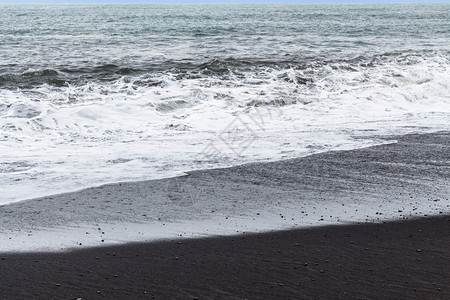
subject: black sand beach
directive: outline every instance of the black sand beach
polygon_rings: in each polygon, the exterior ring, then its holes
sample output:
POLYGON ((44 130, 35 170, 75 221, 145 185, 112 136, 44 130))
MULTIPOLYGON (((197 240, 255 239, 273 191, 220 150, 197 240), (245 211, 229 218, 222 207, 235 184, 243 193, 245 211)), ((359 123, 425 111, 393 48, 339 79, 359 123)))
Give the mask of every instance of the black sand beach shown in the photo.
POLYGON ((0 283, 1 299, 143 299, 147 298, 212 299, 224 298, 231 299, 297 298, 334 299, 450 299, 450 216, 427 218, 392 223, 325 227, 221 238, 197 239, 107 247, 56 254, 37 253, 21 254, 2 254, 0 262, 0 283))
MULTIPOLYGON (((233 234, 252 231, 261 226, 270 225, 268 229, 306 226, 332 224, 344 224, 357 221, 370 222, 388 219, 403 219, 450 213, 449 195, 450 191, 450 134, 446 132, 430 134, 414 134, 403 136, 388 136, 381 139, 398 142, 389 144, 346 151, 331 151, 300 158, 273 162, 248 164, 229 168, 194 171, 185 176, 173 178, 112 184, 87 189, 76 192, 28 200, 0 206, 0 232, 8 234, 11 239, 6 239, 5 243, 15 242, 16 234, 28 233, 24 243, 32 242, 40 228, 50 228, 71 227, 69 234, 80 224, 87 224, 96 229, 101 224, 118 224, 117 231, 122 230, 120 223, 133 222, 145 224, 162 231, 174 223, 186 223, 185 230, 179 233, 189 238, 189 224, 201 220, 209 229, 199 233, 211 235, 216 228, 225 229, 225 233, 233 234), (253 223, 238 223, 242 218, 250 218, 253 223)), ((65 247, 79 247, 75 241, 65 247)), ((109 235, 105 238, 105 243, 114 238, 109 235)), ((93 241, 80 241, 85 245, 93 241)), ((0 252, 7 248, 0 245, 0 252)))
MULTIPOLYGON (((49 228, 66 225, 69 234, 76 224, 87 222, 119 222, 123 220, 145 222, 147 218, 157 218, 170 208, 191 212, 184 216, 188 229, 190 215, 195 217, 200 208, 211 212, 212 204, 219 213, 238 211, 254 213, 274 203, 278 207, 297 201, 299 205, 345 203, 368 214, 367 219, 352 220, 352 215, 345 215, 346 211, 339 212, 345 221, 338 225, 248 234, 236 231, 234 236, 137 243, 90 248, 83 244, 65 252, 48 253, 28 252, 21 253, 4 250, 0 253, 0 299, 78 299, 200 298, 249 298, 303 298, 450 299, 450 248, 449 175, 449 133, 442 133, 394 137, 398 143, 348 151, 330 152, 287 161, 246 165, 232 168, 193 172, 182 178, 109 185, 73 193, 20 202, 0 207, 0 224, 2 238, 13 233, 22 234, 24 243, 45 245, 48 240, 38 240, 33 234, 40 231, 39 225, 49 228), (191 195, 200 186, 205 188, 191 205, 176 206, 171 198, 175 196, 182 200, 191 195), (173 180, 189 181, 187 188, 169 194, 167 188, 173 180), (395 215, 395 221, 373 223, 376 217, 381 217, 381 211, 395 215), (213 194, 220 202, 206 202, 213 194), (150 206, 150 198, 161 206, 150 206)), ((4 238, 0 248, 7 249, 12 239, 4 238)), ((74 246, 79 236, 72 235, 74 246)), ((324 211, 317 211, 316 220, 324 211)))

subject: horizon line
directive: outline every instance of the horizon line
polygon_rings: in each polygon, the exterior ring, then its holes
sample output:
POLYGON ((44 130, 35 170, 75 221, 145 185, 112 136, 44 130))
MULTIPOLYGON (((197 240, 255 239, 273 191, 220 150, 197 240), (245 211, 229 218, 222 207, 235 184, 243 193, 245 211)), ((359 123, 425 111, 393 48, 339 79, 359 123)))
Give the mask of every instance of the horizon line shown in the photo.
POLYGON ((422 0, 280 0, 282 1, 274 0, 258 0, 254 1, 250 0, 209 0, 171 0, 167 1, 161 0, 85 0, 15 0, 0 0, 0 4, 80 4, 175 4, 173 3, 182 4, 246 4, 265 4, 269 3, 278 4, 378 4, 401 3, 433 4, 442 3, 450 3, 450 0, 434 0, 430 1, 422 0))
POLYGON ((119 1, 106 1, 102 2, 96 1, 92 2, 88 0, 74 1, 28 1, 16 1, 12 2, 4 1, 0 1, 0 4, 10 4, 14 5, 23 4, 94 4, 92 5, 101 4, 128 4, 132 5, 145 4, 450 4, 450 0, 436 0, 431 2, 427 1, 405 0, 369 1, 295 1, 297 0, 289 1, 264 0, 260 1, 225 1, 178 1, 177 0, 171 1, 144 1, 132 2, 117 0, 119 1))

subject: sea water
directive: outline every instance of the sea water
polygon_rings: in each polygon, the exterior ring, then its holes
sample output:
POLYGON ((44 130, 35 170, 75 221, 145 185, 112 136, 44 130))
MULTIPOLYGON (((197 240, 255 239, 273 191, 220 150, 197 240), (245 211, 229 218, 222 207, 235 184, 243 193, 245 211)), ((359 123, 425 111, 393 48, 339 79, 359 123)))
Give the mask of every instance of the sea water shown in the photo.
POLYGON ((290 5, 173 5, 154 4, 150 5, 0 5, 0 204, 114 182, 142 180, 175 176, 190 170, 237 165, 242 163, 293 158, 325 151, 360 148, 387 142, 379 138, 383 135, 430 132, 450 129, 450 4, 290 5))

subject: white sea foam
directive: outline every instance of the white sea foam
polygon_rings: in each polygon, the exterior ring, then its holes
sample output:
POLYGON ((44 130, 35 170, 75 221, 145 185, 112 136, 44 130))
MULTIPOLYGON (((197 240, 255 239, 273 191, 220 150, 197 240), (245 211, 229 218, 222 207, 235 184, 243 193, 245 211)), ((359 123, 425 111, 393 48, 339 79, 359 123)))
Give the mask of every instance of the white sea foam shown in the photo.
POLYGON ((450 71, 448 57, 438 52, 420 54, 388 54, 357 62, 341 61, 320 64, 312 63, 303 68, 290 68, 258 67, 241 70, 230 68, 228 72, 205 74, 207 68, 196 74, 171 71, 124 76, 117 80, 103 83, 96 81, 60 87, 45 84, 29 89, 0 89, 0 204, 112 182, 160 178, 178 175, 187 170, 234 165, 254 161, 263 161, 297 157, 328 150, 351 149, 385 143, 375 138, 359 138, 379 135, 450 130, 450 71))

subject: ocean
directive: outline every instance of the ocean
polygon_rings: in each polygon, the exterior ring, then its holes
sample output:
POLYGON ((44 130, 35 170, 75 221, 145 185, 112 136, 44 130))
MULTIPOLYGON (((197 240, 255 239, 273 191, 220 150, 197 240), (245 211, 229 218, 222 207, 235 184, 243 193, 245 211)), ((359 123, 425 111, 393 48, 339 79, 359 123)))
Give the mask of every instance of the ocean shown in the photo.
POLYGON ((431 132, 450 130, 450 4, 258 5, 249 4, 185 5, 154 4, 150 5, 0 5, 0 204, 7 203, 109 183, 171 177, 190 170, 231 166, 245 163, 295 158, 325 151, 354 149, 385 143, 379 137, 384 135, 431 132))

